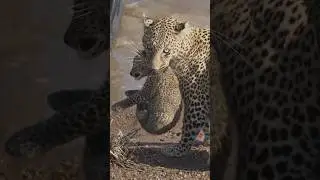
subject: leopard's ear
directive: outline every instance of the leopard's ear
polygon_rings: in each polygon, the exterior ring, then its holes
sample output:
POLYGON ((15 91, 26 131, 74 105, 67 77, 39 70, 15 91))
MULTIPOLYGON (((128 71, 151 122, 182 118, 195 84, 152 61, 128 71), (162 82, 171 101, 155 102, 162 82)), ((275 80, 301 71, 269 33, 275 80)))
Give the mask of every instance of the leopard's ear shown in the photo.
POLYGON ((183 21, 185 22, 178 22, 176 25, 174 30, 178 33, 187 28, 191 26, 190 25, 188 21, 183 21))
POLYGON ((154 22, 154 20, 152 18, 148 17, 147 17, 145 13, 142 14, 144 26, 147 27, 151 26, 154 22))

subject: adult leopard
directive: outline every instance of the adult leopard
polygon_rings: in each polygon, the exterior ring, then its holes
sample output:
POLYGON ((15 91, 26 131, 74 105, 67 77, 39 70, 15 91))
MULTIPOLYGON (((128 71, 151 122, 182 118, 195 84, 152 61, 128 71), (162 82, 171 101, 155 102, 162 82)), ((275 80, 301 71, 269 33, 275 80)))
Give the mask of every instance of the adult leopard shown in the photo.
MULTIPOLYGON (((212 106, 214 102, 210 95, 211 87, 211 83, 210 72, 212 76, 219 72, 219 68, 215 61, 210 61, 210 33, 209 29, 195 27, 186 22, 180 20, 174 16, 168 16, 160 18, 154 19, 144 17, 144 32, 142 40, 146 56, 145 61, 156 71, 164 71, 170 66, 178 78, 183 99, 184 107, 184 116, 181 141, 178 144, 162 149, 163 153, 168 156, 180 157, 186 154, 190 149, 194 142, 197 135, 202 131, 205 133, 205 137, 208 139, 210 134, 209 130, 210 120, 215 113, 211 113, 214 109, 212 106), (207 71, 209 68, 216 68, 217 71, 207 71)), ((217 80, 214 84, 218 86, 217 80)))
MULTIPOLYGON (((225 1, 221 0, 211 3, 211 24, 214 29, 212 49, 220 63, 220 76, 223 89, 227 99, 229 110, 234 118, 237 128, 239 141, 237 175, 238 180, 275 179, 299 179, 303 180, 312 179, 318 179, 315 170, 319 155, 319 144, 320 86, 320 81, 318 71, 319 67, 319 46, 317 40, 317 33, 308 13, 306 5, 301 1, 271 1, 267 0, 257 1, 225 1)), ((161 69, 172 64, 182 64, 189 62, 190 56, 182 58, 176 47, 187 45, 186 50, 192 42, 198 42, 189 38, 193 28, 186 27, 186 23, 182 26, 174 21, 164 23, 160 20, 147 19, 145 34, 146 49, 150 49, 150 59, 155 69, 161 69), (174 27, 183 27, 179 32, 173 33, 174 27), (167 43, 161 39, 173 39, 167 43)), ((194 68, 192 73, 201 78, 202 72, 194 68)), ((201 104, 205 103, 200 96, 191 97, 201 104)), ((199 86, 202 81, 196 81, 196 86, 203 91, 207 89, 199 86)), ((205 61, 200 61, 197 67, 201 67, 205 61)))
POLYGON ((162 134, 168 131, 174 127, 180 118, 183 107, 180 90, 179 89, 179 83, 177 78, 169 67, 165 72, 160 73, 158 72, 152 72, 150 67, 143 61, 144 55, 145 53, 141 52, 133 58, 133 64, 130 73, 136 80, 140 80, 142 78, 148 76, 141 90, 130 90, 125 92, 127 98, 116 103, 112 107, 113 112, 121 112, 125 109, 134 105, 137 105, 136 110, 136 115, 139 122, 142 128, 148 132, 152 134, 162 134))

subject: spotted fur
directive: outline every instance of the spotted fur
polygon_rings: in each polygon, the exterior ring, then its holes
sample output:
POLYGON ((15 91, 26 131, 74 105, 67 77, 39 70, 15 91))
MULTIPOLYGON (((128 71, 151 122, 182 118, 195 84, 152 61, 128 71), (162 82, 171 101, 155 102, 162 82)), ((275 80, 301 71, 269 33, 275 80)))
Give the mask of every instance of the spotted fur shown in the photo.
POLYGON ((221 66, 221 76, 230 112, 234 115, 238 130, 239 146, 237 173, 236 177, 240 180, 260 180, 264 179, 277 180, 295 179, 304 180, 312 180, 319 179, 319 176, 315 173, 318 169, 316 165, 319 158, 320 99, 319 58, 319 47, 315 25, 304 1, 279 0, 241 1, 213 0, 211 6, 211 25, 215 31, 213 45, 217 52, 217 56, 221 66), (219 41, 222 32, 228 44, 219 41))

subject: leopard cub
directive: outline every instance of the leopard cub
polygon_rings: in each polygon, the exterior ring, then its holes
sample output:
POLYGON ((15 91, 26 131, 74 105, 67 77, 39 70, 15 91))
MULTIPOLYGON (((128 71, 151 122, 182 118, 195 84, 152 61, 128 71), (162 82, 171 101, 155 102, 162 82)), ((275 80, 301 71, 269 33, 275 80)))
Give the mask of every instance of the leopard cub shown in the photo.
POLYGON ((137 80, 147 76, 147 78, 141 90, 129 90, 125 92, 127 98, 116 103, 112 106, 112 110, 117 112, 123 110, 137 104, 136 115, 139 122, 143 129, 152 134, 162 134, 168 131, 174 127, 182 114, 183 105, 181 99, 181 94, 179 88, 179 83, 177 77, 174 75, 173 71, 169 68, 160 73, 151 71, 151 67, 146 64, 141 55, 136 55, 133 60, 133 65, 130 74, 133 77, 137 80))

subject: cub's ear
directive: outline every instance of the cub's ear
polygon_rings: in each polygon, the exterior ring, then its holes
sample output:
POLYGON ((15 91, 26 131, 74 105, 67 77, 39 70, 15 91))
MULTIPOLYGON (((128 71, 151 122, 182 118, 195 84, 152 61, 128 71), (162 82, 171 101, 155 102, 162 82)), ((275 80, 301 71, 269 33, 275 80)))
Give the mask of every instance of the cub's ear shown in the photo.
POLYGON ((154 21, 152 18, 149 17, 148 18, 144 12, 142 16, 143 16, 143 22, 145 27, 148 27, 152 25, 154 21))
POLYGON ((190 25, 188 21, 184 21, 186 22, 178 22, 176 25, 174 30, 178 33, 187 28, 191 26, 190 25))

